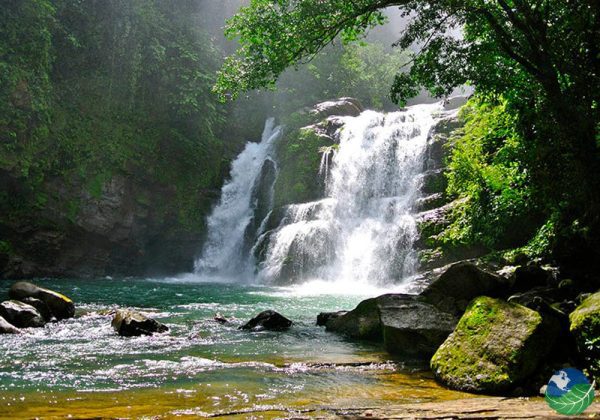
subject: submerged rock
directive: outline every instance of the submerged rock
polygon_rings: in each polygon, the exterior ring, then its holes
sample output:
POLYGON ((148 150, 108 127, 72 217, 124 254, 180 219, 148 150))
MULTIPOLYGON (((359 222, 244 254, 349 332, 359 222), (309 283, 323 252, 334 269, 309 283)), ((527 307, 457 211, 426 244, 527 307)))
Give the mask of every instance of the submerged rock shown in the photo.
POLYGON ((585 299, 569 316, 570 322, 570 330, 575 338, 578 350, 585 360, 588 366, 589 371, 596 381, 600 381, 600 291, 585 299))
POLYGON ((32 306, 16 300, 11 300, 0 303, 0 315, 11 324, 18 328, 43 327, 45 322, 41 314, 32 306))
POLYGON ((245 324, 239 329, 248 330, 271 330, 278 331, 288 329, 293 323, 293 322, 277 312, 272 310, 267 310, 260 313, 245 324))
POLYGON ((452 265, 436 280, 424 290, 421 294, 427 302, 432 304, 442 311, 451 313, 460 316, 465 310, 470 301, 479 296, 504 297, 507 292, 507 281, 502 277, 494 273, 489 272, 482 269, 470 262, 463 261, 452 265))
POLYGON ((161 323, 153 319, 147 317, 137 312, 129 310, 117 310, 111 323, 112 327, 119 335, 128 337, 131 336, 152 335, 155 333, 160 333, 168 331, 168 327, 161 323))
POLYGON ((488 297, 480 297, 472 301, 460 320, 455 330, 440 347, 431 360, 431 368, 436 378, 442 383, 450 388, 462 391, 493 394, 505 393, 513 389, 533 374, 543 360, 549 353, 558 335, 559 327, 552 319, 546 320, 538 313, 521 305, 506 302, 488 297))
POLYGON ((20 329, 19 329, 10 323, 5 319, 1 316, 0 317, 0 334, 17 334, 21 333, 20 329))
POLYGON ((323 312, 319 313, 317 317, 316 324, 318 326, 326 326, 328 322, 338 318, 348 313, 348 311, 337 311, 335 312, 323 312))
POLYGON ((222 314, 218 313, 217 313, 213 316, 213 320, 218 323, 221 324, 228 324, 229 322, 229 320, 225 318, 222 314))
POLYGON ((28 282, 16 282, 9 290, 9 298, 22 301, 27 298, 32 298, 40 300, 46 304, 52 316, 59 320, 70 318, 74 316, 75 312, 75 307, 73 301, 69 298, 57 292, 44 288, 40 287, 28 282))

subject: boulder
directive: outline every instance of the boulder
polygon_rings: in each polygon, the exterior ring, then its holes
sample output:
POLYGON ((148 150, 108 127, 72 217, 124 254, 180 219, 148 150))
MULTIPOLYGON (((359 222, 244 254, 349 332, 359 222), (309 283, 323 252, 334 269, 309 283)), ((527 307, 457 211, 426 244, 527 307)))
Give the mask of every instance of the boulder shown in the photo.
POLYGON ((5 319, 1 316, 0 317, 0 334, 17 334, 21 333, 20 329, 19 329, 10 323, 5 319))
POLYGON ((457 320, 453 315, 442 312, 432 305, 422 301, 416 296, 400 296, 395 299, 386 299, 379 307, 381 325, 383 336, 384 345, 388 353, 418 358, 427 358, 431 357, 452 331, 457 324, 457 320))
POLYGON ((463 261, 452 265, 420 294, 429 303, 435 306, 441 311, 450 313, 458 316, 462 315, 470 301, 476 297, 480 296, 505 297, 508 288, 507 281, 502 277, 494 273, 489 272, 480 268, 471 262, 463 261))
POLYGON ((323 102, 316 105, 311 112, 313 114, 317 116, 321 119, 331 116, 357 116, 361 114, 364 109, 361 103, 357 99, 345 97, 336 100, 323 102))
POLYGON ((450 388, 462 391, 492 394, 501 394, 511 391, 535 373, 540 363, 549 353, 559 334, 560 327, 551 319, 545 319, 538 313, 521 305, 483 296, 473 300, 460 320, 455 330, 440 347, 431 359, 431 368, 437 380, 450 388))
POLYGON ((326 330, 342 334, 350 338, 358 339, 373 340, 377 341, 382 340, 383 336, 381 328, 381 324, 379 314, 379 306, 381 301, 393 295, 384 295, 379 297, 367 299, 360 302, 356 308, 344 315, 331 320, 326 323, 326 330))
POLYGON ((42 315, 43 319, 47 322, 52 319, 52 315, 46 304, 42 301, 35 298, 29 297, 27 298, 21 299, 21 302, 25 303, 34 307, 42 315))
POLYGON ((575 339, 579 353, 582 355, 588 367, 589 373, 593 376, 596 381, 600 381, 600 291, 586 298, 569 316, 570 322, 570 330, 575 339))
POLYGON ((57 292, 37 286, 28 282, 16 282, 9 290, 9 298, 22 301, 23 299, 30 298, 38 299, 46 304, 52 316, 59 320, 70 318, 74 316, 75 312, 75 307, 73 301, 67 297, 57 292))
POLYGON ((16 300, 11 300, 0 303, 0 316, 2 317, 11 324, 19 328, 42 327, 46 324, 41 314, 32 306, 16 300))
POLYGON ((112 327, 119 335, 128 337, 132 336, 151 335, 168 331, 168 327, 153 319, 147 317, 137 312, 129 310, 117 310, 111 323, 112 327))
POLYGON ((316 324, 318 326, 326 326, 328 322, 339 317, 348 313, 348 311, 338 311, 336 312, 323 312, 319 313, 317 317, 316 324))
POLYGON ((275 311, 271 310, 267 310, 260 313, 245 324, 239 329, 248 330, 270 330, 279 331, 288 329, 293 324, 292 321, 275 311))
POLYGON ((387 294, 363 301, 353 310, 345 314, 330 320, 326 324, 326 330, 339 333, 351 338, 378 341, 383 341, 385 347, 388 352, 412 357, 430 357, 439 346, 453 330, 457 321, 453 315, 441 311, 418 296, 401 294, 387 294))

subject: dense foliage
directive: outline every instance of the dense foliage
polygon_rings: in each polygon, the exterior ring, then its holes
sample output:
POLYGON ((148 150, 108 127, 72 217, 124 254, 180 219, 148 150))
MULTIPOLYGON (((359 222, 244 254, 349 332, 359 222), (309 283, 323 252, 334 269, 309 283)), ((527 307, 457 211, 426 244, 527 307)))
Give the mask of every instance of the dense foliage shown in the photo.
MULTIPOLYGON (((284 69, 310 59, 340 34, 347 39, 356 39, 371 27, 385 21, 381 12, 387 6, 398 6, 410 22, 397 44, 401 48, 416 46, 410 71, 398 73, 392 87, 392 98, 400 104, 424 87, 437 96, 448 95, 457 85, 472 84, 483 105, 474 114, 452 163, 451 193, 471 197, 460 220, 467 224, 456 237, 469 236, 492 246, 517 245, 503 236, 513 221, 522 216, 526 221, 531 210, 554 221, 543 225, 546 233, 552 225, 560 235, 576 242, 580 258, 584 250, 598 252, 597 232, 600 226, 600 157, 598 139, 600 116, 600 9, 594 0, 573 1, 473 0, 357 0, 350 2, 338 0, 252 0, 229 24, 228 34, 238 39, 242 48, 223 65, 216 88, 220 94, 235 96, 240 91, 273 84, 284 69), (463 171, 471 166, 476 172, 466 177, 463 171), (497 221, 504 227, 495 232, 492 227, 497 221)), ((537 222, 528 232, 541 228, 544 222, 537 222)))
POLYGON ((480 244, 490 248, 500 249, 529 240, 540 223, 544 221, 543 210, 539 206, 540 200, 527 168, 529 155, 522 135, 517 131, 515 117, 506 110, 506 101, 494 104, 480 99, 470 101, 461 111, 460 117, 465 126, 456 133, 449 161, 448 185, 447 193, 459 200, 454 210, 454 220, 450 227, 445 230, 441 236, 443 242, 451 244, 480 244))
MULTIPOLYGON (((104 182, 120 171, 138 179, 176 186, 183 220, 198 225, 202 220, 195 212, 198 203, 186 202, 204 189, 219 186, 222 170, 221 159, 224 154, 224 145, 217 136, 225 117, 225 111, 210 94, 214 72, 219 62, 207 35, 196 25, 197 9, 194 1, 179 1, 176 7, 161 1, 96 1, 76 2, 57 0, 28 0, 4 4, 1 13, 2 83, 0 168, 25 184, 24 195, 33 190, 43 205, 47 191, 42 185, 48 179, 58 176, 74 186, 83 183, 91 195, 99 195, 104 182)), ((20 205, 31 203, 24 197, 20 197, 20 205)), ((3 208, 5 216, 12 209, 3 208)), ((9 200, 1 200, 5 207, 9 200)))

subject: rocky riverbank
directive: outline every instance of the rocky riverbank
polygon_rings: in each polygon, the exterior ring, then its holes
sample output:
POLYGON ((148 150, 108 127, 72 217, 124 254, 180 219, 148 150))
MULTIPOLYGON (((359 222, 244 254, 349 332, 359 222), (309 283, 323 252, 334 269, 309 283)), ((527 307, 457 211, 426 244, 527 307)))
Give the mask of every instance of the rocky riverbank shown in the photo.
POLYGON ((325 325, 327 330, 355 339, 381 341, 388 352, 404 357, 428 359, 436 379, 444 385, 456 390, 493 395, 536 395, 555 370, 569 365, 585 370, 590 378, 599 381, 600 293, 588 293, 596 290, 594 284, 573 288, 573 282, 562 278, 555 268, 532 262, 516 267, 502 267, 496 271, 473 262, 464 261, 448 266, 418 295, 389 294, 366 300, 350 311, 319 316, 320 323, 325 325))

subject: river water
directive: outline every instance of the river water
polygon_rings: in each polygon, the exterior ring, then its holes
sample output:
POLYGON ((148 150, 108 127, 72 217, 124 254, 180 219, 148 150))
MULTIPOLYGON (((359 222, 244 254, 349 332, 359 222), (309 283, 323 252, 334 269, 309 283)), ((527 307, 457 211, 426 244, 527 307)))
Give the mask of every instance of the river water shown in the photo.
MULTIPOLYGON (((382 405, 455 398, 462 395, 437 386, 420 362, 392 359, 376 344, 350 342, 315 325, 316 315, 321 311, 353 308, 365 296, 318 293, 312 286, 289 288, 264 287, 227 283, 201 283, 194 275, 176 278, 154 279, 38 280, 38 284, 61 292, 73 298, 77 305, 76 318, 30 330, 19 336, 0 335, 0 418, 27 418, 44 416, 107 417, 173 416, 178 415, 202 416, 249 410, 267 417, 285 416, 297 410, 321 410, 325 408, 369 407, 382 405), (110 311, 122 307, 135 308, 166 324, 170 329, 168 333, 149 337, 125 338, 117 336, 112 329, 110 311), (275 309, 294 321, 293 327, 287 332, 252 332, 237 330, 243 322, 264 309, 275 309), (231 325, 221 325, 211 320, 217 311, 230 319, 231 325)), ((10 282, 0 284, 0 296, 5 296, 10 282)), ((371 296, 376 290, 365 291, 371 296)))

